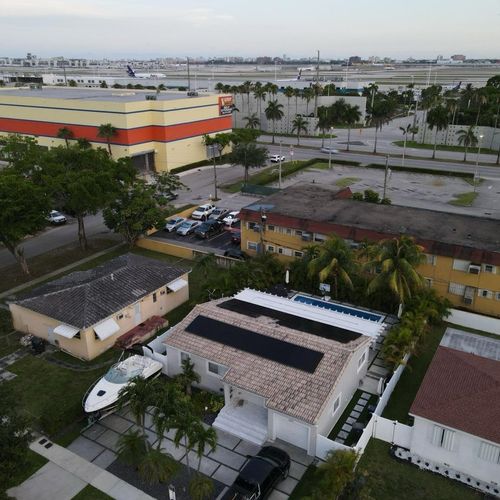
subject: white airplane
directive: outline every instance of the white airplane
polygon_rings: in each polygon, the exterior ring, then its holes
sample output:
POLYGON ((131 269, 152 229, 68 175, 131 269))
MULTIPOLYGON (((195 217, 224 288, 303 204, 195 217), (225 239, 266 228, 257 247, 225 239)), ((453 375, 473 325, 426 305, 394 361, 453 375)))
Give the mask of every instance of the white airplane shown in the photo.
POLYGON ((127 72, 129 76, 129 77, 136 78, 166 78, 166 75, 162 73, 136 73, 129 64, 128 66, 127 64, 127 72))

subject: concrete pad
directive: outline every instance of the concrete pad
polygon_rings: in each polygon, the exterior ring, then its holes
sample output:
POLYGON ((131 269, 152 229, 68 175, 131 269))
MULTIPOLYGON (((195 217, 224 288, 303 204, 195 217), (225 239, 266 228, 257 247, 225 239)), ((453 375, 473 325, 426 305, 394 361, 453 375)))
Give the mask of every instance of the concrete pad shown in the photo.
POLYGON ((335 440, 335 442, 337 442, 341 444, 344 444, 345 440, 341 438, 337 437, 335 440))
POLYGON ((215 451, 216 452, 212 452, 207 456, 211 459, 221 463, 238 471, 239 471, 242 466, 246 460, 246 458, 232 451, 222 447, 218 447, 215 451))
POLYGON ((215 479, 228 486, 232 485, 234 481, 238 475, 238 472, 223 465, 220 465, 211 478, 215 479))
POLYGON ((338 435, 338 437, 342 438, 343 439, 348 438, 346 437, 350 434, 348 432, 344 431, 340 431, 338 435))
POLYGON ((117 459, 117 455, 111 451, 109 450, 104 450, 100 455, 95 458, 92 462, 96 465, 105 469, 110 465, 117 459))
POLYGON ((363 392, 361 396, 360 395, 360 399, 366 400, 370 400, 369 399, 371 395, 369 393, 363 392))
POLYGON ((104 433, 107 429, 103 426, 98 423, 96 423, 89 428, 84 431, 83 434, 86 437, 90 439, 95 440, 104 433))
POLYGON ((96 441, 103 446, 116 452, 118 449, 118 441, 121 435, 111 430, 107 430, 107 431, 97 438, 96 441))
POLYGON ((356 419, 352 417, 348 417, 350 418, 347 418, 346 422, 347 424, 351 424, 352 425, 355 421, 356 423, 356 419))
POLYGON ((354 411, 360 412, 363 411, 364 407, 364 405, 357 404, 354 408, 354 411))
POLYGON ((346 432, 350 432, 352 428, 352 425, 346 423, 342 426, 341 430, 346 432))
POLYGON ((85 487, 87 483, 53 463, 49 462, 41 468, 19 486, 8 490, 9 495, 21 500, 69 500, 77 494, 85 487))
POLYGON ((154 429, 153 418, 149 413, 146 413, 144 419, 145 427, 149 429, 154 429))
POLYGON ((175 447, 174 443, 170 440, 165 439, 162 444, 161 450, 172 455, 174 459, 179 461, 183 458, 186 453, 186 450, 184 446, 180 445, 179 447, 175 447))
POLYGON ((352 417, 356 419, 360 416, 360 412, 356 410, 353 410, 350 415, 350 417, 352 417))
POLYGON ((275 489, 270 493, 269 497, 268 495, 268 500, 287 500, 289 497, 290 496, 275 489))
POLYGON ((289 473, 289 475, 295 479, 300 480, 307 469, 307 467, 303 465, 293 461, 291 461, 289 473))
POLYGON ((261 447, 253 443, 247 441, 241 440, 239 444, 234 449, 234 451, 244 456, 248 455, 252 456, 256 454, 260 451, 261 447))
POLYGON ((290 444, 278 439, 272 442, 266 443, 277 447, 287 452, 292 460, 306 466, 310 465, 313 461, 314 457, 307 455, 307 451, 303 449, 290 444))
POLYGON ((126 432, 132 425, 130 421, 117 415, 112 414, 105 418, 101 420, 101 424, 112 430, 121 434, 126 432))
MULTIPOLYGON (((202 457, 200 467, 200 472, 210 477, 215 471, 219 467, 219 463, 206 457, 202 457)), ((189 463, 192 468, 197 469, 199 460, 198 457, 194 451, 190 451, 188 455, 189 455, 189 463)), ((180 461, 187 466, 186 456, 180 461)))
POLYGON ((295 479, 289 476, 283 481, 282 481, 276 485, 275 489, 287 494, 290 495, 298 483, 299 482, 295 479))
POLYGON ((235 436, 224 431, 217 429, 216 430, 218 442, 222 447, 228 448, 232 450, 237 446, 241 439, 241 438, 235 436))
POLYGON ((104 447, 103 447, 95 442, 88 439, 83 436, 80 436, 67 447, 67 449, 75 453, 81 457, 87 460, 91 461, 93 460, 104 451, 104 447))

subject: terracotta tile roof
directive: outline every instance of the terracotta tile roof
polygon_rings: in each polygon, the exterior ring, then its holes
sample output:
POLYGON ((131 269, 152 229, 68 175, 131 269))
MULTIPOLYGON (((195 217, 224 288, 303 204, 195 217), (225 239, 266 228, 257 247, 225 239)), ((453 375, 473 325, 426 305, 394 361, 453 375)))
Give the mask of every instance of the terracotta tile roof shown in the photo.
POLYGON ((171 335, 164 341, 167 345, 221 364, 229 368, 223 380, 227 383, 259 395, 265 398, 267 407, 300 419, 312 424, 316 423, 340 377, 354 353, 367 347, 371 338, 362 336, 351 342, 344 344, 278 325, 274 320, 262 316, 253 318, 217 307, 219 303, 229 299, 221 299, 196 306, 186 318, 171 329, 171 335), (318 351, 325 354, 313 373, 308 373, 201 337, 187 332, 186 328, 199 314, 213 319, 318 351))
POLYGON ((439 346, 430 365, 410 410, 410 414, 422 417, 449 427, 495 442, 500 444, 500 362, 480 356, 447 347, 439 346))

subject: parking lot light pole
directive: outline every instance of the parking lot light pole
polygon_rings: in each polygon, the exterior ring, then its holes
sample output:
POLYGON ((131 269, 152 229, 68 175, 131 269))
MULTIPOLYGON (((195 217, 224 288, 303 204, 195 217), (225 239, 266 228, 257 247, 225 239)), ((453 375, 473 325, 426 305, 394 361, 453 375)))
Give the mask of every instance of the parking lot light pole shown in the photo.
POLYGON ((332 139, 333 127, 330 127, 330 133, 329 150, 329 169, 333 168, 332 167, 331 161, 332 149, 332 139))
POLYGON ((279 159, 279 189, 281 189, 282 181, 282 140, 280 140, 279 159))
POLYGON ((482 142, 483 137, 482 133, 479 137, 478 150, 476 158, 476 163, 474 177, 474 183, 473 187, 474 187, 473 191, 475 194, 477 187, 477 182, 479 179, 479 160, 482 142))

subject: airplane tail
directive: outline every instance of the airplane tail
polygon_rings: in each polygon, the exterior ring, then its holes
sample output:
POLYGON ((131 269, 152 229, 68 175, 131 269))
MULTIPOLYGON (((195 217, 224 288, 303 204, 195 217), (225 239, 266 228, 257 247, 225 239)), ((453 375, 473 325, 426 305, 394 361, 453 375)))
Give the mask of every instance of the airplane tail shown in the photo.
POLYGON ((137 76, 136 75, 134 71, 129 64, 128 66, 127 64, 127 72, 128 76, 133 77, 133 78, 137 76))
POLYGON ((301 78, 302 69, 299 69, 298 76, 297 75, 297 80, 300 80, 301 78))
POLYGON ((456 91, 460 90, 462 83, 462 82, 461 80, 458 84, 453 90, 457 90, 456 91))

